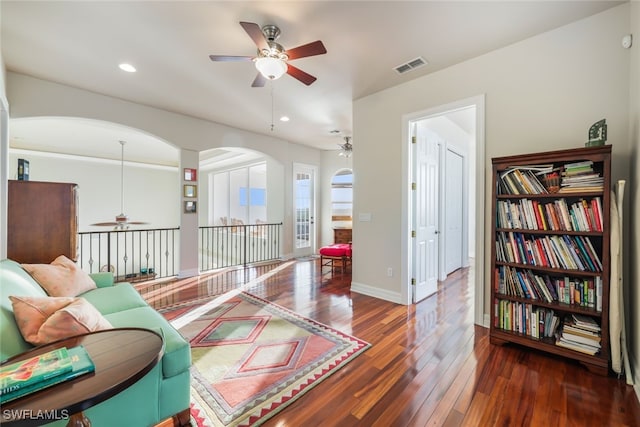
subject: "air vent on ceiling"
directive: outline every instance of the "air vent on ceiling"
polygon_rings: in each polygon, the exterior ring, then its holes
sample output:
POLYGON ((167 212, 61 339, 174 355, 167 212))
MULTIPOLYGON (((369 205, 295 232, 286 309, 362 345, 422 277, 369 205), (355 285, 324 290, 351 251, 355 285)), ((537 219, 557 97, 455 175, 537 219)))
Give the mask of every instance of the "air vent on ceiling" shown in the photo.
POLYGON ((393 68, 399 74, 403 74, 410 71, 423 66, 427 64, 427 62, 423 57, 418 57, 393 68))

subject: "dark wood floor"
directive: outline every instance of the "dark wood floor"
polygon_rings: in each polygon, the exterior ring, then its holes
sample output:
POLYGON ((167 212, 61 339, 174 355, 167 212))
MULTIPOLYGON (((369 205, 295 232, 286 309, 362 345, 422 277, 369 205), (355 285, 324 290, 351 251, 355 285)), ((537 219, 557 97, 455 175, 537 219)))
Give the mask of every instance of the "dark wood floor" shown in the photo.
POLYGON ((243 286, 249 292, 369 342, 372 347, 266 423, 268 427, 302 426, 558 426, 640 426, 640 405, 632 388, 616 378, 595 376, 571 361, 511 345, 500 347, 489 344, 488 330, 473 325, 473 272, 465 269, 454 273, 440 285, 438 293, 416 305, 403 306, 350 292, 350 275, 330 274, 326 268, 321 275, 319 260, 307 260, 241 270, 232 270, 196 279, 188 279, 169 283, 140 285, 139 290, 155 308, 220 293, 243 286))

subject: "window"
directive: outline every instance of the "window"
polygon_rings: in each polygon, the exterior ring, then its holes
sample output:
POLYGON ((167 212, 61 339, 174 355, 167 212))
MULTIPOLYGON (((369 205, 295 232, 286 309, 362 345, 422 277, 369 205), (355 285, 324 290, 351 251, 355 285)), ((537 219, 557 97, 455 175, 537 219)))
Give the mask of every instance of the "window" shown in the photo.
POLYGON ((213 217, 215 225, 250 224, 254 224, 260 221, 266 222, 267 218, 266 163, 258 163, 251 166, 215 173, 213 179, 211 200, 213 200, 213 217))
POLYGON ((352 206, 353 194, 352 190, 353 176, 352 170, 348 169, 339 170, 333 177, 331 183, 332 221, 352 221, 352 206))

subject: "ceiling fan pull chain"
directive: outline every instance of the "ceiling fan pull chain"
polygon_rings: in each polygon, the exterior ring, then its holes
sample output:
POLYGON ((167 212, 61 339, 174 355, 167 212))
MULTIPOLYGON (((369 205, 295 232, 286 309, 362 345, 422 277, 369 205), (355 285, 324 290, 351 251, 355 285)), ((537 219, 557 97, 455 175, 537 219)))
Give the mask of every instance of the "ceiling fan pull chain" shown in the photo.
POLYGON ((121 148, 121 215, 124 215, 124 146, 126 142, 127 141, 120 140, 121 148))
POLYGON ((270 81, 271 97, 271 130, 273 133, 274 129, 274 96, 273 94, 274 90, 274 86, 272 81, 270 81))

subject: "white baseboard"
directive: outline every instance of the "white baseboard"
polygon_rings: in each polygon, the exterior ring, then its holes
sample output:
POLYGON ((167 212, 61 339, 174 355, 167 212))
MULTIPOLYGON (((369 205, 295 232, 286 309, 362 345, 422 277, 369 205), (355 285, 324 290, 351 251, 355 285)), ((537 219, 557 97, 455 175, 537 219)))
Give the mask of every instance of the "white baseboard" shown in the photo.
POLYGON ((480 325, 486 328, 490 328, 491 317, 490 314, 486 314, 486 313, 484 314, 483 323, 484 324, 480 325))
POLYGON ((399 304, 403 304, 401 296, 399 293, 390 291, 367 285, 355 282, 351 282, 351 291, 354 292, 365 295, 388 301, 399 304))

